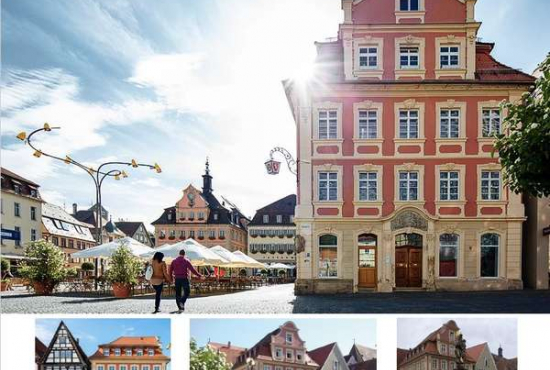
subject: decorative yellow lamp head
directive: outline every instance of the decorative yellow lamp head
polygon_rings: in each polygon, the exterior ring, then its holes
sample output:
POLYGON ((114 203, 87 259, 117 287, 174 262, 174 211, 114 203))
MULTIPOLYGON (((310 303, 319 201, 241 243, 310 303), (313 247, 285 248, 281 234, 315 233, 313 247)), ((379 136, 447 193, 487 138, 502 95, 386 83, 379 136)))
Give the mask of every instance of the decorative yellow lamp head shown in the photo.
POLYGON ((120 174, 119 176, 118 174, 114 176, 114 179, 118 181, 120 180, 120 174))
POLYGON ((162 171, 161 167, 156 163, 155 162, 154 168, 157 173, 161 173, 162 171))
POLYGON ((135 161, 137 160, 132 159, 131 163, 132 167, 137 168, 138 166, 137 162, 135 161))
POLYGON ((44 123, 44 127, 43 125, 44 131, 48 132, 51 131, 51 127, 50 126, 48 123, 44 123))
POLYGON ((127 178, 128 176, 128 175, 125 171, 121 171, 121 174, 123 178, 127 178))
POLYGON ((93 167, 89 167, 88 170, 89 173, 92 174, 96 171, 95 170, 93 167))
POLYGON ((19 140, 24 141, 26 138, 26 132, 21 132, 16 136, 19 140))
POLYGON ((67 155, 65 158, 64 162, 67 164, 70 164, 72 161, 72 159, 67 155))
POLYGON ((33 155, 34 156, 37 158, 40 158, 42 154, 43 153, 39 150, 36 150, 33 155))

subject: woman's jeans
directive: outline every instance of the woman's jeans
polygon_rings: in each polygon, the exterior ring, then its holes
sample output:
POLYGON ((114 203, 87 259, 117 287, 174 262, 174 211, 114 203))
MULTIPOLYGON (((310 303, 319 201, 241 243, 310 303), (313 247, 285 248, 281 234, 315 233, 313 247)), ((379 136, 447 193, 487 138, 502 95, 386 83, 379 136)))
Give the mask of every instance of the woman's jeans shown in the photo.
POLYGON ((163 287, 163 283, 162 283, 158 285, 153 285, 153 287, 155 291, 155 308, 157 311, 160 307, 161 295, 162 295, 163 287))

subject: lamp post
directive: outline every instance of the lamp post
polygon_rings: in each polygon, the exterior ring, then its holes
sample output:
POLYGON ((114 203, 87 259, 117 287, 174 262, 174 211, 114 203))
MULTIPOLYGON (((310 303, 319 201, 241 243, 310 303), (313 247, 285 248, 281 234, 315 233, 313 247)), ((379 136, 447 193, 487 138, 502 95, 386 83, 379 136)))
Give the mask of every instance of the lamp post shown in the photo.
POLYGON ((254 367, 256 364, 254 359, 249 357, 249 358, 246 359, 247 370, 254 370, 254 367))
MULTIPOLYGON (((95 186, 96 206, 96 210, 97 214, 95 218, 96 236, 96 240, 100 245, 102 242, 102 229, 103 225, 102 214, 102 195, 101 191, 104 180, 108 178, 113 178, 118 181, 122 178, 127 178, 128 174, 124 170, 118 169, 108 169, 112 166, 128 166, 133 168, 144 167, 154 170, 158 173, 163 172, 157 162, 153 165, 140 163, 133 159, 129 162, 117 161, 111 161, 100 164, 98 168, 88 167, 81 163, 66 155, 65 158, 50 154, 43 151, 35 146, 32 141, 32 137, 36 134, 42 132, 49 132, 60 129, 60 127, 52 127, 46 122, 43 127, 35 130, 28 135, 24 132, 18 133, 17 138, 29 145, 34 151, 33 156, 39 158, 43 156, 51 158, 65 163, 69 165, 73 165, 87 172, 93 180, 95 186)), ((98 272, 97 260, 96 258, 95 269, 95 274, 97 278, 98 272)))

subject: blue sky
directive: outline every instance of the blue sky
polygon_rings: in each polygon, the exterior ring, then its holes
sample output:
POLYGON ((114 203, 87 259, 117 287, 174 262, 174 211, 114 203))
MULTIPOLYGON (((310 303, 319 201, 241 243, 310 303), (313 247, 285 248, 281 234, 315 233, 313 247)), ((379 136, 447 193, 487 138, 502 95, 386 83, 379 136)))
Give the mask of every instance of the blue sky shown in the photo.
MULTIPOLYGON (((81 346, 89 357, 97 350, 98 345, 108 343, 122 336, 155 336, 160 337, 164 354, 170 357, 170 349, 165 348, 171 343, 170 326, 170 319, 62 319, 65 323, 75 338, 79 338, 81 346)), ((49 344, 60 322, 60 319, 36 319, 35 334, 45 345, 49 344)))
MULTIPOLYGON (((298 326, 301 339, 305 341, 308 351, 337 341, 342 353, 347 354, 354 342, 372 348, 376 348, 376 320, 370 319, 318 318, 314 319, 291 319, 298 326)), ((195 339, 200 346, 204 346, 209 340, 220 343, 226 343, 230 341, 233 345, 250 348, 267 334, 285 323, 289 319, 191 319, 191 337, 195 339)))
POLYGON ((499 346, 502 346, 504 358, 514 358, 518 356, 517 333, 517 319, 499 318, 440 318, 416 318, 398 319, 398 340, 397 347, 405 349, 413 348, 417 345, 431 333, 450 320, 455 320, 467 342, 467 347, 471 347, 483 343, 488 343, 492 353, 497 354, 499 346))
MULTIPOLYGON (((118 182, 111 181, 104 186, 104 204, 114 217, 144 221, 148 224, 159 216, 163 208, 174 205, 189 182, 200 186, 206 156, 210 156, 215 191, 240 206, 251 217, 256 209, 295 191, 295 179, 286 169, 277 177, 266 175, 263 164, 271 147, 281 145, 295 151, 295 128, 280 81, 295 76, 309 66, 315 55, 314 41, 335 36, 341 19, 340 0, 156 0, 153 7, 148 0, 8 0, 2 2, 2 165, 41 184, 44 199, 68 208, 74 202, 88 208, 95 199, 91 180, 80 170, 44 158, 36 159, 28 148, 13 137, 20 131, 37 127, 46 121, 63 127, 61 131, 45 135, 39 142, 41 148, 60 155, 68 155, 91 165, 107 160, 135 158, 143 162, 158 162, 164 170, 159 176, 145 169, 131 170, 129 179, 118 182)), ((495 55, 506 64, 531 72, 550 50, 550 33, 545 16, 550 13, 550 3, 546 0, 479 0, 476 18, 484 22, 480 34, 484 41, 496 41, 495 55)))

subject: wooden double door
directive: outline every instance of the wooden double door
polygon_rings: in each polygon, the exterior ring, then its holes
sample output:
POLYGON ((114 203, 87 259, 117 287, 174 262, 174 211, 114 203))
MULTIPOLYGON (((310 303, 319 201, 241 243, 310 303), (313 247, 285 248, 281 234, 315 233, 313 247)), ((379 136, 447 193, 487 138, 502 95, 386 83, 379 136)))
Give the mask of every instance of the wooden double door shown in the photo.
POLYGON ((395 256, 395 269, 396 287, 422 287, 422 248, 415 246, 403 246, 399 247, 396 247, 395 256))

